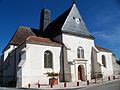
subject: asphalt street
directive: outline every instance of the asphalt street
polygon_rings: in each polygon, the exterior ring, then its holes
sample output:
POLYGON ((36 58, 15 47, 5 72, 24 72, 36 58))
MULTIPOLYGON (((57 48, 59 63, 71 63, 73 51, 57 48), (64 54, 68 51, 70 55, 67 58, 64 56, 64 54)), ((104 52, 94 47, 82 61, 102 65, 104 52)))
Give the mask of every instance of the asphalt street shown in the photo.
POLYGON ((79 90, 120 90, 120 80, 115 81, 111 82, 110 82, 97 85, 89 86, 85 88, 81 89, 76 89, 79 90))
MULTIPOLYGON (((114 81, 110 82, 112 81, 108 82, 99 84, 92 84, 86 87, 82 88, 73 88, 75 89, 71 88, 66 89, 68 88, 65 89, 70 90, 120 90, 120 80, 116 80, 114 81)), ((10 88, 0 87, 0 90, 43 90, 41 89, 22 89, 10 88)), ((64 89, 52 89, 55 90, 66 90, 64 89)), ((53 90, 51 89, 43 89, 46 90, 53 90)))

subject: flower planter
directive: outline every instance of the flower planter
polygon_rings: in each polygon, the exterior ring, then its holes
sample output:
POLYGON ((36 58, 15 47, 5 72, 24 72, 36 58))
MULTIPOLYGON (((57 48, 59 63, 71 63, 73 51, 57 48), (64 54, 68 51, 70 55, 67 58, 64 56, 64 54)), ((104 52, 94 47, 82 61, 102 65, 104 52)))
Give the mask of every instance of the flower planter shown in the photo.
POLYGON ((58 73, 52 72, 48 72, 44 74, 47 74, 47 77, 52 77, 50 78, 49 79, 49 84, 52 85, 58 84, 58 78, 56 78, 60 75, 58 73))
POLYGON ((52 84, 53 85, 58 84, 58 79, 54 78, 50 78, 49 81, 50 86, 52 84))

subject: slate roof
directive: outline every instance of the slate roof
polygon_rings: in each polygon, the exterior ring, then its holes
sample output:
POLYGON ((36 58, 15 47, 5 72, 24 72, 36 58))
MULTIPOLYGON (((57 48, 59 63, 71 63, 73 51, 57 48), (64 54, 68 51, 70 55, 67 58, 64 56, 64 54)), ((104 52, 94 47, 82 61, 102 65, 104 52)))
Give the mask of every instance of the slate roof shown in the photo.
POLYGON ((74 4, 62 14, 48 25, 48 26, 43 33, 43 36, 48 38, 52 38, 58 35, 59 34, 64 33, 62 32, 66 33, 78 35, 83 37, 92 38, 92 39, 94 38, 88 31, 83 20, 82 19, 77 8, 75 4, 74 4), (78 25, 75 20, 76 18, 80 20, 80 22, 78 25))
POLYGON ((108 49, 101 47, 97 45, 94 46, 100 51, 103 52, 111 52, 112 54, 112 51, 108 49))
POLYGON ((29 36, 26 41, 27 41, 27 43, 42 44, 44 44, 57 46, 61 46, 62 45, 58 43, 53 41, 48 38, 39 37, 35 36, 29 36))
POLYGON ((62 33, 61 29, 70 11, 72 7, 68 9, 62 14, 57 18, 50 23, 45 30, 42 35, 45 37, 47 37, 51 38, 57 35, 62 33))

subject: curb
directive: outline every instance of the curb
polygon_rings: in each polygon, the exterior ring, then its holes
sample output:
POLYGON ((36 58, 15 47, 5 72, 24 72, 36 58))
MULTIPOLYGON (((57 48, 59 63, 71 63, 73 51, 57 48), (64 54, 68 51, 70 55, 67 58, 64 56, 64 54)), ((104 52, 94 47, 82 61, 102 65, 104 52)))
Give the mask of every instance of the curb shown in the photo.
POLYGON ((62 88, 17 88, 22 90, 23 89, 36 90, 65 90, 63 89, 68 90, 78 89, 87 88, 83 86, 81 87, 74 87, 62 88))
POLYGON ((2 87, 3 89, 10 90, 8 89, 14 90, 18 90, 16 89, 21 90, 27 89, 25 90, 29 89, 27 90, 69 90, 80 89, 92 87, 97 86, 104 84, 108 84, 113 82, 120 81, 120 79, 116 79, 116 80, 107 81, 98 83, 94 83, 87 85, 79 86, 73 87, 75 86, 71 87, 60 87, 56 88, 58 87, 49 88, 51 87, 47 88, 12 88, 2 87))

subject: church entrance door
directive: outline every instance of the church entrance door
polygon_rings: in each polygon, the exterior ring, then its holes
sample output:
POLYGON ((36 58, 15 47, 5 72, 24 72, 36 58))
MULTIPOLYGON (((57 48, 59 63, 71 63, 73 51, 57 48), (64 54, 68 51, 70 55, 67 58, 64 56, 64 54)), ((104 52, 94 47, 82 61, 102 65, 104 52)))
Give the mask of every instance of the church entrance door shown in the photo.
POLYGON ((84 74, 84 66, 83 65, 79 65, 78 68, 78 80, 82 80, 83 81, 85 77, 84 74))

